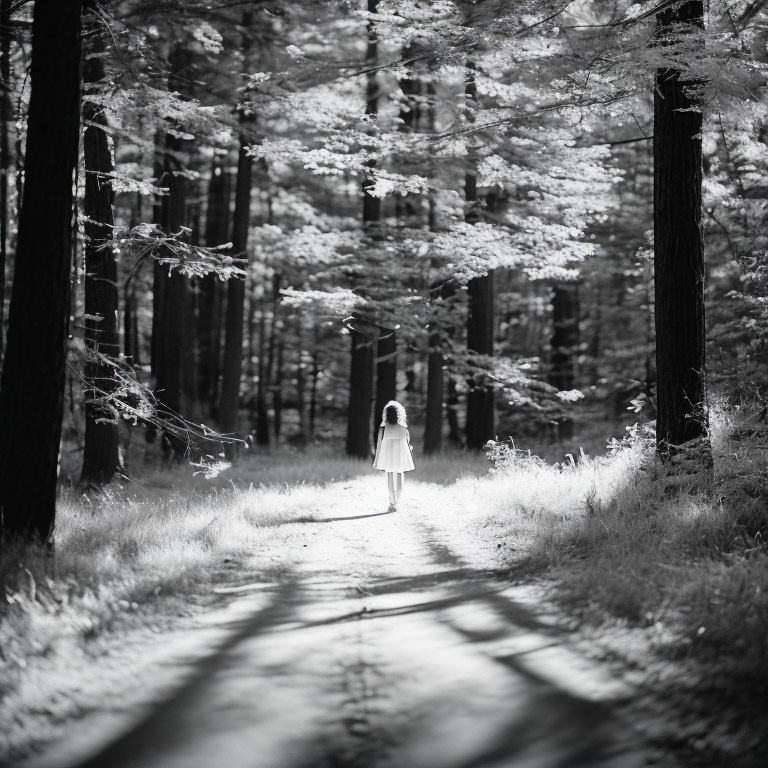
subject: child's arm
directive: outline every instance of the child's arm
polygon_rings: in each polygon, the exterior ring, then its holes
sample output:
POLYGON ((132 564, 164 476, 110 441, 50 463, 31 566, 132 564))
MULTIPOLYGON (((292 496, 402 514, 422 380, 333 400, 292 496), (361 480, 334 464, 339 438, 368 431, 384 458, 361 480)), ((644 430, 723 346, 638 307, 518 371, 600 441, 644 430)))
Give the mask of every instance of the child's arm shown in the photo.
POLYGON ((406 441, 411 452, 412 450, 413 452, 413 446, 411 445, 409 432, 407 428, 405 431, 406 439, 406 441))
POLYGON ((379 427, 379 433, 375 451, 374 462, 373 461, 374 467, 377 462, 382 441, 383 437, 384 427, 379 427))

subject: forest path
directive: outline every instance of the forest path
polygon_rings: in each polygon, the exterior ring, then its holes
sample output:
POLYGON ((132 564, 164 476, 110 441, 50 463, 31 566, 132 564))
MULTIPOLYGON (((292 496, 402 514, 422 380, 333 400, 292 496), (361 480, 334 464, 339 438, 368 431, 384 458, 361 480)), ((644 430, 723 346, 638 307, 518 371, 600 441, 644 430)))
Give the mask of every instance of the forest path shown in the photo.
POLYGON ((280 527, 275 547, 253 555, 262 571, 267 557, 274 580, 232 587, 238 599, 208 618, 202 632, 204 650, 186 656, 181 644, 165 665, 177 666, 175 682, 147 694, 151 700, 115 715, 117 727, 101 729, 98 718, 85 718, 66 740, 32 763, 37 768, 139 768, 337 768, 379 766, 395 768, 485 768, 509 766, 532 768, 622 768, 649 764, 636 735, 611 712, 610 700, 625 693, 614 681, 569 650, 553 617, 541 615, 525 597, 525 587, 510 585, 509 576, 478 565, 494 560, 460 534, 458 502, 449 486, 415 482, 406 484, 406 495, 397 512, 387 513, 383 475, 367 476, 318 490, 317 512, 280 527))

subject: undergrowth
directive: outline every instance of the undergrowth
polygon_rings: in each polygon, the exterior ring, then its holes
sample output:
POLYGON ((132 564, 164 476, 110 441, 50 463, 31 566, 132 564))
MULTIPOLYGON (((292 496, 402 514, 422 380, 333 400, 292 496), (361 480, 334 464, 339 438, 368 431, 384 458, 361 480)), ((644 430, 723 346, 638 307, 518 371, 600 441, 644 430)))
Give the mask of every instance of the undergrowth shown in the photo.
POLYGON ((535 518, 536 525, 527 554, 528 564, 545 571, 556 583, 555 600, 593 625, 619 620, 631 626, 653 627, 663 639, 658 650, 670 657, 695 659, 707 665, 708 674, 728 679, 722 685, 736 695, 768 696, 766 678, 754 671, 766 668, 768 653, 768 427, 752 413, 739 410, 714 410, 711 435, 714 469, 687 475, 671 474, 655 459, 652 433, 633 428, 624 440, 611 442, 609 455, 599 458, 573 457, 553 467, 507 443, 489 445, 489 457, 496 465, 492 496, 505 495, 506 518, 491 513, 499 538, 514 539, 521 514, 535 518))

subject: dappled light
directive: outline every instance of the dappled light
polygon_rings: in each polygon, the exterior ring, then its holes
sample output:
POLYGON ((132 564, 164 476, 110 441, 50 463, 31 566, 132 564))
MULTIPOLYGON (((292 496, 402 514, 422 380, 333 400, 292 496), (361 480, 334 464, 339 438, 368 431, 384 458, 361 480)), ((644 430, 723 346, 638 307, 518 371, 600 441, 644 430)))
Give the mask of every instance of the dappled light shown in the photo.
MULTIPOLYGON (((462 556, 442 529, 446 521, 457 523, 478 488, 413 483, 403 507, 393 515, 376 508, 378 485, 369 477, 316 490, 320 508, 333 501, 310 522, 293 520, 288 510, 278 529, 256 525, 263 533, 244 569, 253 580, 217 590, 234 601, 216 613, 215 637, 191 652, 168 645, 162 674, 181 679, 147 706, 131 707, 122 717, 121 735, 111 743, 101 745, 86 721, 67 735, 68 762, 56 748, 29 766, 173 766, 239 764, 250 754, 260 764, 274 766, 374 765, 423 766, 480 766, 495 754, 543 765, 614 765, 618 753, 624 766, 642 765, 639 740, 629 724, 611 712, 611 701, 622 694, 615 683, 570 651, 556 622, 541 615, 531 594, 509 582, 509 568, 490 569, 475 564, 484 558, 474 547, 462 556), (266 581, 259 568, 267 563, 280 575, 266 581)), ((237 496, 231 511, 247 516, 256 492, 237 496)), ((304 503, 302 486, 282 495, 285 506, 304 503)))
POLYGON ((0 768, 749 768, 768 765, 768 239, 768 0, 79 0, 0 0, 0 768))

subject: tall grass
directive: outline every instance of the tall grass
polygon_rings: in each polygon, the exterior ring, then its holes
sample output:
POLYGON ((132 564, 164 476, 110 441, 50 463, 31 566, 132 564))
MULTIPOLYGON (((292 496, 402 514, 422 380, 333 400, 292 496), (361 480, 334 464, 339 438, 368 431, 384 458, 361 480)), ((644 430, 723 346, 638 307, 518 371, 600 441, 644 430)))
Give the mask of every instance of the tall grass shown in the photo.
POLYGON ((768 429, 748 413, 715 411, 712 421, 713 472, 673 477, 654 461, 652 441, 635 434, 610 456, 551 465, 518 452, 496 453, 499 468, 488 492, 488 513, 478 515, 475 525, 492 523, 498 541, 506 543, 520 537, 520 517, 529 518, 527 564, 545 572, 557 585, 553 595, 565 606, 595 624, 619 619, 635 626, 668 626, 666 653, 705 659, 732 678, 734 688, 745 685, 755 693, 768 693, 765 677, 753 674, 768 662, 768 528, 768 429))

